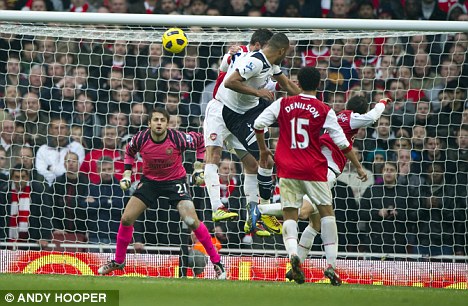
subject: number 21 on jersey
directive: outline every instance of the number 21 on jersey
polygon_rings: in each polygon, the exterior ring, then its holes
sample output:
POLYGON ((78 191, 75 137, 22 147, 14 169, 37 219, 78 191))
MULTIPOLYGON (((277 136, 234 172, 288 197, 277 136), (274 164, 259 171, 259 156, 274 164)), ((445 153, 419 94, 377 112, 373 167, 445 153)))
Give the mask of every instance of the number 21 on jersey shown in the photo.
POLYGON ((291 126, 291 149, 297 149, 295 148, 303 149, 307 148, 309 144, 309 136, 307 132, 307 127, 309 124, 309 119, 299 118, 293 118, 290 120, 291 126), (303 137, 303 141, 299 142, 297 140, 297 135, 301 135, 303 137))

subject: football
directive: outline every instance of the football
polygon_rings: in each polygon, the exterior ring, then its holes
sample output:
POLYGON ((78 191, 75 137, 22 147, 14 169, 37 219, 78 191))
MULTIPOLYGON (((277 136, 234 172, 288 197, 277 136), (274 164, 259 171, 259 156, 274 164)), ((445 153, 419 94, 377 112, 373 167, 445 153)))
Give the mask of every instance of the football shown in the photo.
POLYGON ((178 53, 182 52, 187 45, 188 44, 188 40, 186 35, 182 29, 178 28, 170 28, 163 34, 162 38, 162 42, 163 48, 169 52, 174 53, 178 53))

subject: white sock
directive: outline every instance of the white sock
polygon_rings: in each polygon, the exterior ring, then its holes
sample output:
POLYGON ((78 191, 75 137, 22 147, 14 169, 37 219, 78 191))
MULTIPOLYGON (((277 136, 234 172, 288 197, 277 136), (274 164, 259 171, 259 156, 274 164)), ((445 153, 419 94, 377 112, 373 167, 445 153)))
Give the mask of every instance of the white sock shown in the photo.
POLYGON ((258 197, 257 193, 258 193, 257 179, 257 175, 255 174, 245 174, 244 188, 244 192, 246 196, 246 199, 247 203, 252 202, 258 203, 258 197))
POLYGON ((301 261, 301 264, 306 259, 309 252, 313 244, 314 240, 318 233, 316 230, 309 225, 306 228, 302 234, 298 245, 298 255, 301 261))
POLYGON ((298 236, 297 222, 293 220, 290 219, 283 222, 283 239, 286 250, 288 253, 290 259, 292 255, 297 255, 298 249, 298 244, 297 240, 298 236))
POLYGON ((328 216, 321 218, 321 236, 324 247, 326 257, 327 265, 331 265, 334 269, 336 267, 336 263, 338 248, 338 240, 336 220, 334 216, 328 216))
POLYGON ((258 208, 261 214, 272 216, 282 216, 282 210, 281 203, 270 203, 272 204, 268 204, 258 205, 258 208))
POLYGON ((218 170, 218 166, 214 164, 206 164, 205 166, 204 173, 205 183, 208 193, 210 200, 212 211, 215 212, 219 207, 223 206, 222 202, 221 202, 219 177, 218 170))

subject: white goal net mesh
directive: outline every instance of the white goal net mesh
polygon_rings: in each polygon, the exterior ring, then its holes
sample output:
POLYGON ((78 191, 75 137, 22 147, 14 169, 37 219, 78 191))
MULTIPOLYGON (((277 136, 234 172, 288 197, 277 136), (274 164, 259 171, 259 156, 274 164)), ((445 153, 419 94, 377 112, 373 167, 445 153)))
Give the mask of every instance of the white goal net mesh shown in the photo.
MULTIPOLYGON (((162 27, 124 27, 96 25, 36 24, 0 23, 0 248, 38 250, 107 252, 113 250, 121 214, 128 197, 120 190, 118 182, 123 173, 123 149, 133 134, 147 127, 147 112, 155 106, 165 107, 171 115, 171 128, 200 132, 207 103, 211 99, 221 57, 232 44, 247 44, 253 31, 233 28, 184 28, 190 42, 184 53, 176 55, 166 53, 161 46, 162 27), (98 171, 98 159, 101 169, 110 162, 114 176, 98 171), (75 154, 64 164, 64 155, 70 151, 75 154)), ((335 210, 338 224, 340 256, 348 258, 373 257, 411 257, 467 254, 467 211, 468 112, 466 108, 468 80, 467 52, 468 36, 464 33, 364 31, 331 31, 302 29, 285 31, 291 42, 289 53, 282 65, 283 72, 294 80, 301 66, 316 66, 322 74, 320 98, 338 112, 344 109, 347 99, 355 95, 366 96, 371 109, 383 96, 394 100, 375 125, 360 129, 354 142, 370 178, 367 183, 360 183, 354 170, 348 164, 333 190, 335 210)), ((239 221, 212 222, 210 205, 205 188, 192 186, 192 194, 197 211, 219 242, 222 253, 226 255, 253 254, 270 257, 285 253, 281 235, 264 238, 244 235, 246 214, 242 167, 235 155, 224 150, 220 171, 222 202, 231 210, 239 213, 239 221)), ((190 235, 181 225, 177 211, 161 198, 158 209, 148 209, 136 224, 134 240, 138 252, 155 253, 176 252, 181 244, 192 246, 190 235)), ((194 152, 188 152, 183 163, 190 175, 195 157, 194 152)), ((134 165, 134 182, 139 180, 141 161, 134 165)), ((312 249, 316 255, 323 250, 318 237, 312 249)), ((278 131, 272 130, 270 144, 273 150, 278 131)), ((273 201, 281 200, 276 188, 273 201)), ((308 224, 301 220, 300 231, 308 224)), ((275 97, 286 95, 279 91, 275 97)))

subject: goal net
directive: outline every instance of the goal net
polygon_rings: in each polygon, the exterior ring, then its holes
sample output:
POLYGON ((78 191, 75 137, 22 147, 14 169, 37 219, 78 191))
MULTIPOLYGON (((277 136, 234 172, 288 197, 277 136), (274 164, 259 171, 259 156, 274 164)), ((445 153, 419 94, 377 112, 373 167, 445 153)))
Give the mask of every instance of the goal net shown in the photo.
MULTIPOLYGON (((32 260, 25 251, 53 251, 63 257, 75 252, 113 253, 121 214, 129 195, 120 190, 118 180, 122 177, 124 148, 134 134, 147 127, 147 113, 155 106, 165 107, 171 115, 170 126, 175 129, 201 132, 207 103, 211 100, 222 57, 231 45, 246 45, 257 26, 243 27, 181 25, 188 37, 189 45, 182 54, 170 54, 161 47, 161 38, 166 26, 126 26, 100 23, 98 16, 94 24, 72 24, 44 22, 0 22, 0 231, 0 249, 25 265, 32 260)), ((340 259, 378 259, 414 261, 441 260, 467 260, 467 202, 468 112, 466 108, 468 80, 467 52, 468 34, 460 32, 415 31, 373 30, 346 31, 299 25, 290 29, 276 28, 272 23, 268 28, 275 32, 283 32, 290 38, 290 49, 281 66, 284 74, 296 81, 298 69, 304 66, 315 66, 323 76, 318 96, 338 113, 346 108, 346 101, 357 95, 366 97, 370 110, 384 97, 393 99, 375 124, 359 129, 354 140, 354 146, 368 173, 369 181, 360 183, 355 170, 348 163, 333 189, 334 205, 338 229, 340 259)), ((197 213, 211 231, 221 253, 232 261, 247 256, 253 259, 238 266, 238 279, 250 279, 252 265, 265 266, 275 275, 277 262, 266 260, 286 257, 281 236, 259 237, 243 232, 247 214, 243 185, 244 177, 241 164, 235 154, 224 149, 219 169, 222 203, 240 216, 237 221, 211 222, 211 205, 205 187, 190 186, 197 213)), ((144 268, 154 257, 159 264, 177 263, 180 250, 194 263, 204 262, 203 251, 180 221, 177 211, 164 199, 159 199, 159 205, 148 209, 135 225, 134 242, 129 250, 144 268), (159 258, 163 254, 176 257, 159 258)), ((319 235, 315 239, 310 255, 318 266, 323 264, 322 244, 319 235)), ((186 152, 184 162, 188 175, 192 172, 196 152, 186 152)), ((133 190, 138 187, 142 164, 138 160, 133 169, 133 190)), ((271 128, 269 147, 274 151, 279 130, 271 128)), ((272 202, 280 201, 279 189, 275 188, 272 202)), ((306 229, 307 221, 299 221, 299 231, 306 229)), ((287 95, 279 90, 275 98, 287 95)), ((105 257, 96 253, 97 262, 105 257)), ((167 276, 181 275, 174 270, 167 276)), ((142 267, 136 274, 145 274, 142 267)))

